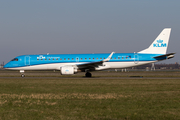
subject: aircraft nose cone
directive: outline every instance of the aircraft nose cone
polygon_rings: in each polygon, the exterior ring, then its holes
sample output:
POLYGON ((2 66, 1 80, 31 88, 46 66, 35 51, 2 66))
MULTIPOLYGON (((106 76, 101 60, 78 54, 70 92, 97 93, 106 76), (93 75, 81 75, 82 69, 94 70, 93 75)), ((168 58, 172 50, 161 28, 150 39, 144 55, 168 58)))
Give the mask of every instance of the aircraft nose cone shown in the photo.
POLYGON ((11 64, 12 63, 8 63, 4 65, 3 68, 9 68, 11 64))

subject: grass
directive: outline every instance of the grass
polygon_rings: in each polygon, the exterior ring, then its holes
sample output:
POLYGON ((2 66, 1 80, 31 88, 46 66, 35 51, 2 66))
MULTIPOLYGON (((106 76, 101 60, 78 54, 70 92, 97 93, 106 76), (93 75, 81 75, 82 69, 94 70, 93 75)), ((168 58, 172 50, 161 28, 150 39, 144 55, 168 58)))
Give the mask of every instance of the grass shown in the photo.
POLYGON ((0 119, 6 120, 13 119, 31 119, 38 120, 42 119, 49 120, 59 119, 66 120, 129 120, 133 119, 137 120, 152 119, 158 120, 163 119, 175 120, 180 119, 180 80, 178 71, 166 72, 131 72, 127 73, 105 72, 97 72, 93 73, 94 77, 92 78, 86 78, 81 76, 84 74, 79 74, 71 76, 60 76, 58 72, 35 72, 31 71, 26 75, 29 77, 23 78, 17 77, 19 73, 12 71, 0 71, 0 119), (143 76, 143 78, 134 78, 128 76, 137 76, 139 75, 143 76), (56 77, 46 77, 46 74, 54 75, 56 77), (173 79, 169 77, 164 76, 173 76, 173 79), (9 75, 13 77, 4 77, 9 75), (164 74, 163 78, 160 77, 164 74))

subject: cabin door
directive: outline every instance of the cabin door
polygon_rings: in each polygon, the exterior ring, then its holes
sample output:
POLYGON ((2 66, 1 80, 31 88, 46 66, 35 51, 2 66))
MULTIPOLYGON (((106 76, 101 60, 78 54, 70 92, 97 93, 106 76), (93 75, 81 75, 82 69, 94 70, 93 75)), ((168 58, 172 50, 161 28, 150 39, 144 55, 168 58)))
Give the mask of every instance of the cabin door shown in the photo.
POLYGON ((138 53, 134 53, 134 63, 137 64, 138 64, 139 60, 139 58, 138 53))
POLYGON ((25 65, 28 65, 26 66, 30 65, 30 56, 25 56, 25 65))

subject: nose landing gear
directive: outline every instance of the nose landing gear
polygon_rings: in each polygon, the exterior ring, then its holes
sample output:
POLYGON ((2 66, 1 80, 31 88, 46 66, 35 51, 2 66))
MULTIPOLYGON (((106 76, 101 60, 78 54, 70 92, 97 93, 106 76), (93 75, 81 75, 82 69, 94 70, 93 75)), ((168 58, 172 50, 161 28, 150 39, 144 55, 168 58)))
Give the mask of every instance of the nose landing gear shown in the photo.
POLYGON ((24 78, 26 76, 24 74, 24 70, 20 70, 21 77, 24 78))
POLYGON ((23 74, 21 74, 21 77, 24 78, 26 76, 23 74))

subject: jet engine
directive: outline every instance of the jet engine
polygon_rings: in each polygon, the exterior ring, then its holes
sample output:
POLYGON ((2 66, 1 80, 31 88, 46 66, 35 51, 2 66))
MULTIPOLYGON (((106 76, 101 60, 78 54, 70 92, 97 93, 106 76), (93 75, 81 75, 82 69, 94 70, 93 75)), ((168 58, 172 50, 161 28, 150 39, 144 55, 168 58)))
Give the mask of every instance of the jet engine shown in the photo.
POLYGON ((60 71, 62 75, 68 75, 77 73, 77 69, 71 66, 62 66, 64 67, 60 67, 60 71))

